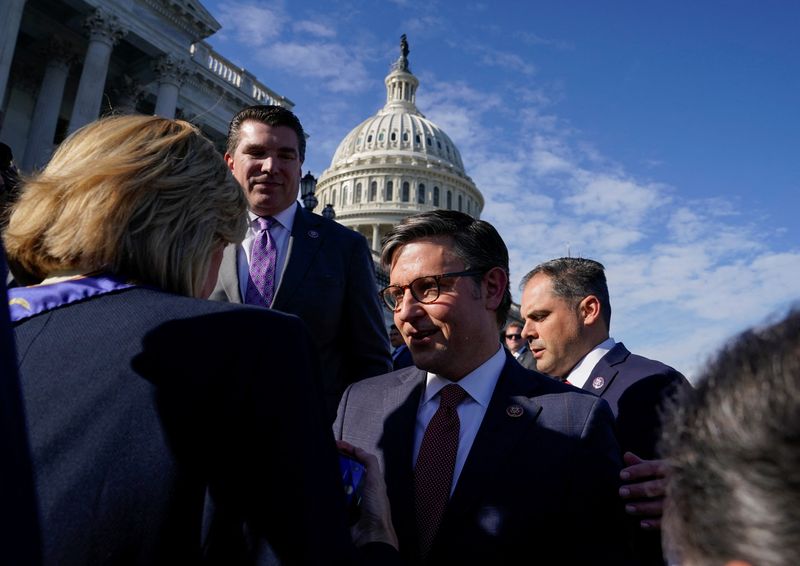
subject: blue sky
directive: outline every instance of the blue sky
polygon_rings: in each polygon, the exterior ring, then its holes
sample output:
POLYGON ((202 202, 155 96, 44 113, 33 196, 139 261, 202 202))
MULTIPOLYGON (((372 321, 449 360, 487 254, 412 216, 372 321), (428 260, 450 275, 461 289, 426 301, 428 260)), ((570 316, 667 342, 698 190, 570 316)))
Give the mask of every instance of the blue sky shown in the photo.
POLYGON ((408 34, 411 70, 421 80, 416 102, 421 112, 444 129, 459 147, 467 171, 487 199, 482 217, 496 226, 510 248, 512 289, 517 300, 519 279, 538 262, 568 254, 594 258, 606 264, 613 308, 612 335, 638 353, 660 359, 692 377, 712 352, 734 333, 782 312, 800 296, 800 32, 800 4, 792 1, 578 1, 332 0, 320 1, 207 1, 203 3, 224 26, 209 43, 291 101, 310 135, 305 167, 318 177, 328 165, 339 142, 356 125, 377 111, 386 100, 383 79, 397 56, 400 33, 408 34))

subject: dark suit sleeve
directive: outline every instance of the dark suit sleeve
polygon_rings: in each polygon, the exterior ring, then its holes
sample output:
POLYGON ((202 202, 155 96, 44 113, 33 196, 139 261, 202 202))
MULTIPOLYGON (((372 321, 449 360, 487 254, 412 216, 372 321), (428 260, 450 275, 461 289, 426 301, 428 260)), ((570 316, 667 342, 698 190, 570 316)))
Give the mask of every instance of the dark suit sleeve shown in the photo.
POLYGON ((388 338, 383 318, 382 307, 379 301, 373 260, 365 239, 357 234, 349 260, 344 303, 341 310, 343 318, 341 328, 344 337, 341 342, 346 350, 343 356, 345 371, 341 373, 350 383, 392 371, 392 363, 388 338))
MULTIPOLYGON (((618 495, 619 475, 622 465, 619 446, 614 434, 614 417, 607 403, 601 399, 596 399, 581 433, 580 446, 575 461, 570 467, 575 488, 567 503, 571 509, 570 516, 580 517, 582 522, 576 535, 580 539, 571 550, 576 554, 563 563, 586 564, 632 564, 626 532, 626 524, 623 506, 618 495)), ((572 525, 565 528, 573 528, 579 525, 572 525)))
POLYGON ((623 451, 630 451, 645 459, 653 459, 658 457, 656 448, 660 435, 662 420, 662 410, 666 406, 665 401, 672 397, 679 389, 690 386, 685 378, 678 371, 665 366, 664 370, 640 379, 625 389, 617 402, 618 411, 617 422, 618 438, 623 451))
POLYGON ((250 552, 243 549, 242 526, 246 525, 251 541, 266 540, 283 564, 349 564, 357 560, 346 524, 343 492, 332 434, 323 416, 322 402, 316 379, 316 357, 308 347, 311 338, 301 320, 264 309, 244 308, 223 313, 167 322, 147 337, 137 367, 157 383, 159 410, 172 445, 181 450, 181 457, 202 472, 215 513, 206 532, 205 554, 210 563, 228 563, 250 552))

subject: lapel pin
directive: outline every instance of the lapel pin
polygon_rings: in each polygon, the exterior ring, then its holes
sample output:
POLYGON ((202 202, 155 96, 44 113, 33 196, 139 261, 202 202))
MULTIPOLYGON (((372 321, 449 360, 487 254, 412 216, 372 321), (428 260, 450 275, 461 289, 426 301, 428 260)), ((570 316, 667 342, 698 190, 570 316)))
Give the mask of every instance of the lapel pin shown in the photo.
POLYGON ((598 389, 602 388, 605 382, 605 381, 604 377, 596 377, 592 382, 592 386, 594 389, 598 389))
POLYGON ((315 239, 319 237, 319 233, 317 231, 313 230, 309 230, 308 232, 308 236, 315 239))
POLYGON ((507 407, 506 412, 509 417, 516 418, 522 416, 524 411, 520 405, 514 404, 507 407))

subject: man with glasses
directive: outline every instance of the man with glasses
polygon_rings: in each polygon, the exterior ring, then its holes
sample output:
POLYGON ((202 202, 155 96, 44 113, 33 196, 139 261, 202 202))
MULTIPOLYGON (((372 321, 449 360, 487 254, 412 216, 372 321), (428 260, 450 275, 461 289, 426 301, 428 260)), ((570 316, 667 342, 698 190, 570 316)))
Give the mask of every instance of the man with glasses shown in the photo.
POLYGON ((520 324, 511 322, 506 328, 504 334, 505 342, 506 346, 518 362, 527 369, 536 370, 536 364, 531 352, 521 334, 522 328, 520 324))
POLYGON ((439 210, 408 217, 385 238, 381 261, 391 280, 381 295, 411 351, 417 365, 350 385, 342 398, 333 432, 339 437, 377 454, 383 468, 401 553, 410 564, 493 564, 527 562, 577 564, 627 564, 627 549, 621 536, 623 515, 617 489, 621 461, 610 409, 603 400, 520 366, 497 340, 511 304, 507 248, 492 225, 459 212, 439 210))

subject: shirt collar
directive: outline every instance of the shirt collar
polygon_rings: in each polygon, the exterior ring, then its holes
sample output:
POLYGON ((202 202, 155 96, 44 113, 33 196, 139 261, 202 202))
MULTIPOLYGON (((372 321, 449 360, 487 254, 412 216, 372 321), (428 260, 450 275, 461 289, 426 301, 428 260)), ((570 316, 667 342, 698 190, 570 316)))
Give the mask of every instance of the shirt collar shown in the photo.
POLYGON ((596 346, 579 361, 566 377, 571 384, 579 388, 583 387, 597 363, 614 347, 615 343, 614 339, 610 337, 605 340, 596 346))
MULTIPOLYGON (((277 224, 279 224, 286 230, 291 233, 293 226, 296 210, 299 205, 296 201, 294 203, 282 211, 275 215, 273 217, 277 224)), ((255 213, 248 209, 248 217, 250 226, 252 227, 253 223, 258 217, 255 213)))
POLYGON ((505 349, 499 345, 498 351, 480 366, 458 381, 453 382, 431 372, 427 373, 426 387, 422 401, 423 405, 436 396, 442 388, 451 383, 457 383, 467 392, 472 399, 484 407, 487 407, 505 363, 505 349))

